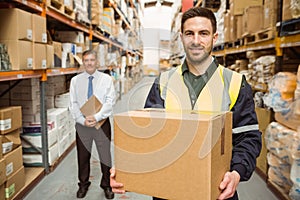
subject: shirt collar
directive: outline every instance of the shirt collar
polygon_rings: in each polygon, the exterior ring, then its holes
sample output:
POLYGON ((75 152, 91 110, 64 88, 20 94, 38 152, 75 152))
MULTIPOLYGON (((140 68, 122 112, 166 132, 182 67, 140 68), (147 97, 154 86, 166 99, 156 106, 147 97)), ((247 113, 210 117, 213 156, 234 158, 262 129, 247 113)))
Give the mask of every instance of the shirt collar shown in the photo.
MULTIPOLYGON (((216 60, 213 56, 212 61, 212 62, 206 71, 205 74, 209 75, 207 76, 209 77, 214 73, 218 66, 219 65, 217 59, 216 60)), ((188 66, 186 60, 187 59, 185 59, 182 65, 182 74, 183 76, 185 72, 189 72, 188 66)))
POLYGON ((87 78, 91 76, 95 77, 94 78, 98 77, 97 70, 92 74, 91 75, 89 74, 85 71, 84 70, 85 75, 87 78))

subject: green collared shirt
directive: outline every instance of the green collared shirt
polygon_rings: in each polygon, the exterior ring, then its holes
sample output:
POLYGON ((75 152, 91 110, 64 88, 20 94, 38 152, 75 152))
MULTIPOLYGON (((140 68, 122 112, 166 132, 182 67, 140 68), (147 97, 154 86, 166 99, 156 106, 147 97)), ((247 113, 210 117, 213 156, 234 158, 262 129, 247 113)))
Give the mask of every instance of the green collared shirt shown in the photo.
POLYGON ((200 93, 208 81, 212 76, 216 70, 218 66, 218 64, 216 60, 214 59, 204 74, 197 76, 190 72, 187 65, 186 61, 186 59, 182 65, 182 74, 184 81, 184 82, 188 89, 190 97, 192 108, 194 108, 194 106, 200 93))

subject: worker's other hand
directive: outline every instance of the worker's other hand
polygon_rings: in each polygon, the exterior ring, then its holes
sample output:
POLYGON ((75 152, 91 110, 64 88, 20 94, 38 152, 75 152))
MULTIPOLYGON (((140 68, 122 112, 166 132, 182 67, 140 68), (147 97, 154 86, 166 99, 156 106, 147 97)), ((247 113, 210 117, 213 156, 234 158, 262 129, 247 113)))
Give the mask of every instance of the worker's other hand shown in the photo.
POLYGON ((116 174, 115 170, 116 169, 112 168, 110 170, 110 185, 112 189, 112 192, 119 194, 124 194, 125 192, 126 191, 121 188, 123 188, 123 184, 121 183, 116 182, 115 178, 116 174))
POLYGON ((95 126, 97 122, 94 116, 87 116, 85 119, 85 123, 84 121, 85 126, 90 127, 94 127, 95 126))
POLYGON ((240 181, 240 176, 238 172, 237 171, 234 171, 230 172, 226 172, 221 183, 220 184, 219 189, 222 191, 219 197, 217 198, 220 200, 227 199, 234 196, 232 195, 234 195, 238 185, 240 181))

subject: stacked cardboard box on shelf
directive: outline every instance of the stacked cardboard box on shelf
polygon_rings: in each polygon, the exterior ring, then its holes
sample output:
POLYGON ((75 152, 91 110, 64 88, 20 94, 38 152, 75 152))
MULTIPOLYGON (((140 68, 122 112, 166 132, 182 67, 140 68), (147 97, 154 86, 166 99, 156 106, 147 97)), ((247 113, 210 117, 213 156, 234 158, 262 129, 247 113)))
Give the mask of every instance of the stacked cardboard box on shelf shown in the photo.
POLYGON ((22 150, 20 136, 20 129, 22 125, 22 115, 20 106, 13 106, 9 107, 4 107, 0 108, 0 170, 0 199, 12 199, 21 189, 25 184, 25 175, 22 157, 22 150))
POLYGON ((0 9, 0 26, 5 28, 0 29, 0 41, 7 46, 8 53, 10 57, 12 65, 12 70, 29 69, 44 69, 53 64, 51 63, 47 64, 47 50, 50 51, 51 47, 47 47, 46 22, 46 18, 15 8, 11 9, 0 9))

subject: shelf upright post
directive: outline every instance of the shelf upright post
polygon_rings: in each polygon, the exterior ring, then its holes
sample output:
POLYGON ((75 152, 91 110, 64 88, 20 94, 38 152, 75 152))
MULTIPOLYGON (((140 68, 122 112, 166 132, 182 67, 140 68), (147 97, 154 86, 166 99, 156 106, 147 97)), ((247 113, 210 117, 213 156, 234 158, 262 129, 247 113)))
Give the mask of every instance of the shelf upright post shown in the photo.
POLYGON ((45 101, 46 101, 45 96, 45 86, 47 79, 47 74, 46 70, 42 70, 42 75, 40 81, 40 112, 41 130, 42 148, 42 154, 43 166, 45 170, 45 171, 48 175, 49 171, 48 146, 48 132, 47 117, 47 113, 45 101))
POLYGON ((278 7, 277 14, 277 22, 281 23, 277 29, 277 33, 275 35, 275 46, 276 56, 275 69, 275 73, 282 71, 283 59, 283 51, 281 47, 280 48, 281 41, 280 36, 280 32, 282 24, 282 12, 283 0, 279 0, 277 6, 278 7))
MULTIPOLYGON (((89 32, 89 49, 92 49, 92 44, 93 34, 92 25, 90 25, 89 32)), ((91 23, 91 15, 92 17, 91 10, 91 6, 92 2, 91 1, 93 0, 88 0, 88 18, 90 21, 91 23)))
POLYGON ((44 17, 46 17, 46 11, 47 13, 46 9, 47 5, 47 0, 43 0, 41 4, 42 8, 41 16, 44 17))

